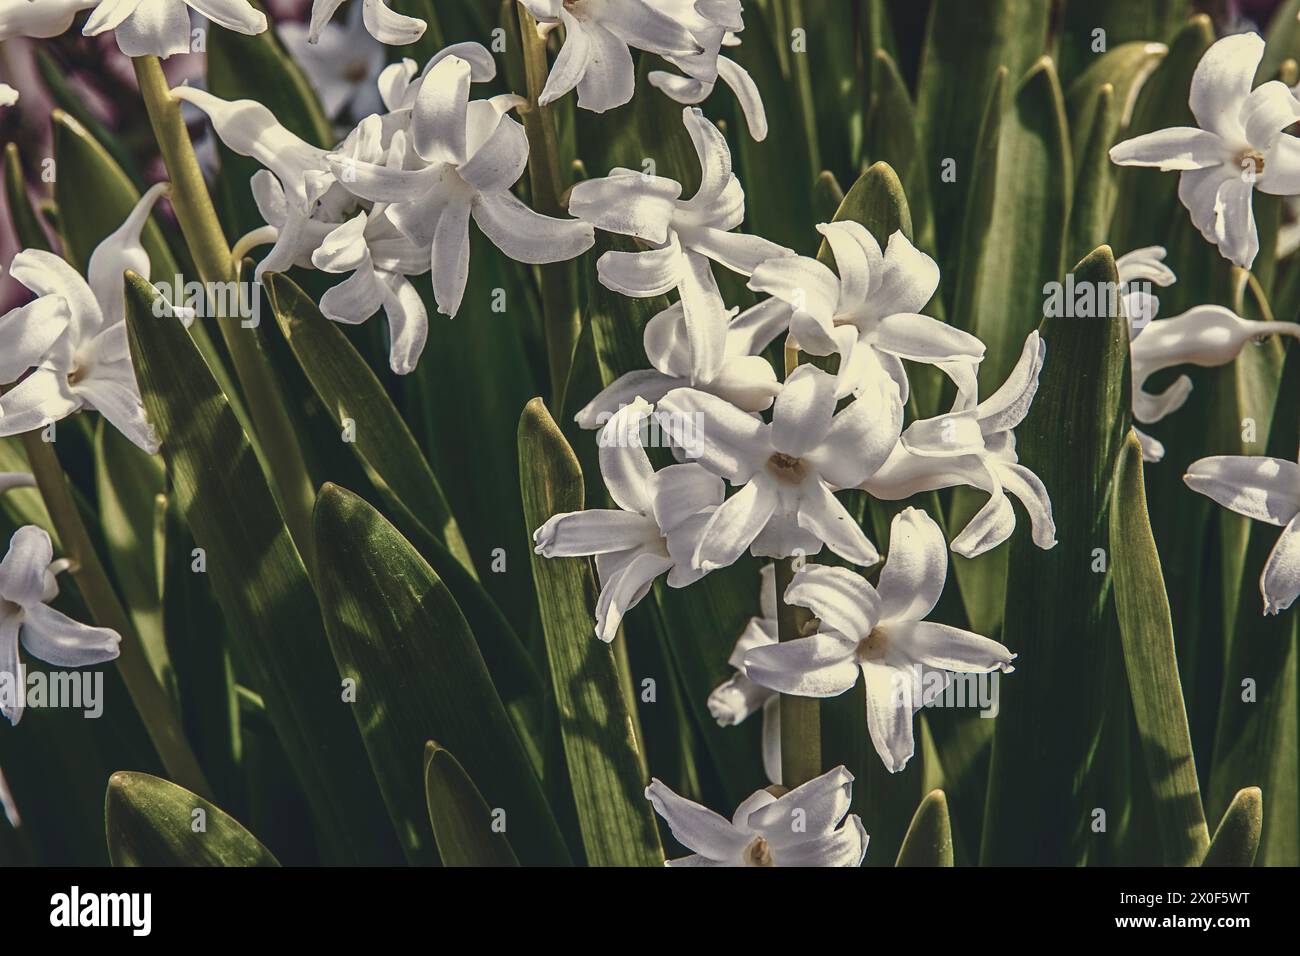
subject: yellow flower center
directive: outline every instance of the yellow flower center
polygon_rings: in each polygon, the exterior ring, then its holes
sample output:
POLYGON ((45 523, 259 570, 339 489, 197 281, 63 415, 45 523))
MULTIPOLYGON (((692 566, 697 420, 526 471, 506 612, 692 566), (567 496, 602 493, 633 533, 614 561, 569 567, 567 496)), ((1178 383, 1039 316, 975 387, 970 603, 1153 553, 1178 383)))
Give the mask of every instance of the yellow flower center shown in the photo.
POLYGON ((771 848, 763 837, 758 837, 747 847, 744 853, 745 866, 774 867, 775 863, 771 848))
POLYGON ((1252 150, 1246 150, 1238 157, 1238 164, 1241 169, 1246 170, 1248 163, 1253 169, 1253 173, 1257 175, 1261 174, 1265 168, 1265 159, 1263 155, 1256 151, 1252 150))
POLYGON ((884 632, 878 626, 864 639, 860 643, 857 650, 857 657, 863 661, 873 661, 881 659, 885 656, 888 648, 888 641, 884 632))
POLYGON ((787 454, 778 452, 772 455, 767 462, 768 470, 781 481, 792 484, 801 484, 806 474, 806 467, 801 459, 796 458, 787 454))

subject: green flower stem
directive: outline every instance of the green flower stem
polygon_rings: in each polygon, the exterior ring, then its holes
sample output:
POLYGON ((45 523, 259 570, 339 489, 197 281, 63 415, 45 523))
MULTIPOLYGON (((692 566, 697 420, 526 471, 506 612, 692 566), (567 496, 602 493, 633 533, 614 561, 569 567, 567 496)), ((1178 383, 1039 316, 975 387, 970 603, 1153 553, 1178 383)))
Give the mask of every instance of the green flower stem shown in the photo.
MULTIPOLYGON (((518 15, 528 103, 520 112, 529 144, 529 178, 534 208, 537 212, 554 217, 564 217, 568 212, 560 200, 565 189, 554 117, 550 106, 540 106, 538 100, 548 79, 546 41, 537 34, 537 22, 520 3, 518 15)), ((562 410, 564 392, 581 326, 575 275, 571 263, 560 262, 539 266, 548 360, 552 386, 552 407, 562 410)))
MULTIPOLYGON (((808 51, 797 53, 791 50, 789 58, 789 75, 795 90, 809 151, 812 168, 816 173, 822 169, 817 133, 813 88, 808 51)), ((798 27, 808 31, 808 25, 803 13, 803 0, 786 0, 786 29, 784 37, 778 36, 774 38, 778 46, 784 45, 788 48, 792 42, 791 31, 798 27)))
POLYGON ((169 776, 176 783, 201 796, 211 798, 210 786, 184 735, 177 714, 146 657, 132 623, 111 584, 70 493, 63 470, 52 444, 45 441, 38 430, 23 434, 22 439, 32 471, 76 584, 97 625, 112 629, 121 636, 120 652, 116 664, 134 705, 169 776))
MULTIPOLYGON (((177 101, 172 94, 157 57, 147 56, 133 59, 138 82, 171 182, 171 203, 201 279, 206 283, 231 283, 239 279, 239 264, 234 260, 207 188, 177 101)), ((311 518, 316 495, 300 446, 258 335, 232 321, 217 321, 245 395, 256 436, 256 443, 270 469, 285 521, 305 564, 311 568, 311 518)))
MULTIPOLYGON (((822 774, 821 762, 820 700, 782 694, 780 701, 780 737, 783 786, 791 789, 822 774)), ((785 603, 784 595, 795 574, 795 557, 777 561, 775 578, 778 601, 778 638, 782 643, 805 636, 804 627, 812 618, 806 609, 785 603)), ((798 349, 790 347, 788 340, 784 355, 787 378, 800 362, 798 349)))

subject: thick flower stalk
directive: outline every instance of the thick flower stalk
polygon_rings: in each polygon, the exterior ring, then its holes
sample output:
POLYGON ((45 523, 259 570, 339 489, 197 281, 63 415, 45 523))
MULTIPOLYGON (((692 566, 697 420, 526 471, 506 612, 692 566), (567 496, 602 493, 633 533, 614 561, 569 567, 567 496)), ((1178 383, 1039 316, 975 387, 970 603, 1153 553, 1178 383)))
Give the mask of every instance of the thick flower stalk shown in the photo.
POLYGON ((743 658, 743 673, 754 682, 783 694, 819 698, 838 696, 854 686, 861 671, 867 702, 866 725, 876 750, 890 773, 900 772, 914 753, 913 714, 945 689, 948 672, 978 673, 1011 672, 1015 655, 998 642, 961 629, 925 620, 938 601, 946 581, 948 561, 942 531, 924 512, 908 507, 891 524, 889 551, 876 588, 851 569, 809 564, 799 570, 783 596, 784 602, 808 608, 818 620, 817 630, 809 636, 749 650, 743 658))
POLYGON ((1249 270, 1260 248, 1253 207, 1253 190, 1283 197, 1300 193, 1300 139, 1281 132, 1300 118, 1300 105, 1285 84, 1274 79, 1251 90, 1266 44, 1257 34, 1249 33, 1222 38, 1205 53, 1192 78, 1189 103, 1198 127, 1171 127, 1121 142, 1110 150, 1111 160, 1119 165, 1152 167, 1180 173, 1179 197, 1199 231, 1224 257, 1249 270))
POLYGON ((869 838, 858 815, 848 813, 854 777, 842 765, 779 796, 767 790, 756 791, 737 808, 730 821, 705 807, 679 796, 655 778, 644 793, 680 843, 695 852, 688 857, 667 861, 668 866, 742 867, 747 866, 792 866, 859 867, 865 855, 869 838))

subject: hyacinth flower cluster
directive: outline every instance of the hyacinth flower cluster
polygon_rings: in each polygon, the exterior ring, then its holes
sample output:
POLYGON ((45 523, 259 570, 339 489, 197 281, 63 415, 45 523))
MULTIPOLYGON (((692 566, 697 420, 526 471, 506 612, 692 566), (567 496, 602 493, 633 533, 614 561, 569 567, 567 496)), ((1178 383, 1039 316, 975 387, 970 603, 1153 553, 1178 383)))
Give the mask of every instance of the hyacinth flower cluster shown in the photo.
MULTIPOLYGON (((1259 576, 1266 615, 1279 615, 1300 595, 1300 464, 1275 454, 1192 454, 1166 421, 1192 418, 1195 369, 1241 368, 1300 332, 1263 294, 1276 198, 1300 195, 1300 98, 1280 79, 1255 84, 1266 43, 1253 33, 1205 43, 1181 91, 1197 124, 1138 132, 1117 108, 1088 173, 1108 178, 1127 166, 1172 172, 1196 242, 1105 244, 1112 211, 1074 272, 1120 288, 1111 313, 1038 322, 1041 300, 999 301, 995 231, 1011 219, 1009 173, 928 182, 857 155, 860 191, 827 187, 807 222, 773 224, 770 175, 753 188, 774 143, 750 50, 773 42, 738 0, 518 0, 506 46, 448 36, 412 13, 431 6, 368 0, 314 0, 305 22, 275 25, 247 0, 0 0, 0 39, 111 35, 134 64, 170 182, 148 186, 92 250, 23 248, 6 268, 31 300, 0 317, 0 440, 20 440, 31 471, 0 471, 0 492, 41 497, 51 529, 24 523, 0 566, 0 681, 22 682, 28 660, 75 668, 117 660, 170 775, 195 794, 212 793, 148 657, 126 654, 153 619, 121 610, 79 517, 49 437, 99 421, 95 448, 118 447, 155 479, 163 538, 180 521, 196 567, 252 541, 259 522, 234 516, 234 488, 261 503, 262 548, 276 596, 219 564, 213 584, 231 621, 245 699, 264 707, 298 774, 343 783, 321 755, 304 674, 344 681, 343 733, 373 768, 379 829, 410 862, 555 860, 570 855, 539 782, 556 732, 572 775, 573 801, 585 858, 689 866, 863 866, 875 821, 852 787, 865 770, 884 793, 959 776, 925 710, 945 706, 957 688, 1032 685, 1017 707, 1065 669, 1042 635, 1054 601, 1133 628, 1135 537, 1156 552, 1142 484, 1162 469, 1231 511, 1282 528, 1259 576), (459 410, 441 381, 476 374, 483 356, 446 349, 448 323, 519 322, 523 354, 545 343, 559 423, 530 403, 520 424, 518 464, 533 580, 519 588, 517 556, 461 529, 404 416, 446 452, 459 410), (192 55, 196 25, 265 43, 314 89, 316 131, 238 83, 166 84, 155 58, 192 55), (672 669, 688 751, 729 748, 768 779, 725 780, 729 819, 698 801, 711 781, 646 765, 637 710, 660 690, 632 671, 639 653, 672 669), (269 334, 222 326, 215 346, 193 304, 165 286, 157 249, 179 235, 203 280, 246 280, 276 316, 269 334), (376 691, 409 694, 428 747, 412 826, 411 783, 376 691), (258 168, 247 181, 204 184, 184 120, 258 168), (663 164, 628 165, 628 115, 645 109, 678 154, 663 164), (521 822, 455 843, 448 794, 521 822), (525 278, 505 316, 484 314, 482 276, 496 269, 525 278), (325 420, 362 465, 334 473, 330 455, 293 431, 325 420), (1196 274, 1206 250, 1231 263, 1234 296, 1211 292, 1196 274), (972 189, 962 221, 936 231, 944 182, 972 189), (72 572, 97 627, 57 609, 61 572, 72 572), (820 716, 863 744, 845 764, 818 742, 820 716), (272 646, 289 620, 322 619, 315 644, 272 646), (163 341, 194 360, 171 378, 154 348, 163 341), (226 239, 233 212, 245 190, 258 220, 226 239), (478 715, 483 748, 443 697, 478 715), (333 484, 356 473, 380 506, 333 484), (315 670, 287 666, 295 650, 318 655, 315 670), (542 655, 518 639, 540 619, 542 655), (1184 311, 1161 318, 1160 298, 1176 296, 1184 311)), ((984 738, 978 717, 980 785, 1036 746, 1005 730, 984 738)), ((353 806, 321 786, 307 798, 340 849, 353 806)), ((1284 405, 1281 360, 1237 391, 1284 405)), ((986 806, 986 844, 962 852, 998 861, 1009 824, 986 806)), ((1024 145, 1010 121, 980 143, 982 161, 1024 145)), ((1037 81, 1059 94, 1050 61, 1039 61, 1013 95, 1023 111, 1037 81)), ((1157 555, 1139 581, 1172 614, 1157 555)), ((1210 843, 1203 818, 1182 858, 1200 863, 1210 843)), ((271 853, 235 823, 239 852, 271 853)), ((463 469, 489 484, 487 452, 463 469)), ((17 91, 0 84, 0 107, 20 104, 17 91)), ((877 124, 871 150, 893 149, 877 124)), ((1022 708, 1019 729, 1044 716, 1022 708)))

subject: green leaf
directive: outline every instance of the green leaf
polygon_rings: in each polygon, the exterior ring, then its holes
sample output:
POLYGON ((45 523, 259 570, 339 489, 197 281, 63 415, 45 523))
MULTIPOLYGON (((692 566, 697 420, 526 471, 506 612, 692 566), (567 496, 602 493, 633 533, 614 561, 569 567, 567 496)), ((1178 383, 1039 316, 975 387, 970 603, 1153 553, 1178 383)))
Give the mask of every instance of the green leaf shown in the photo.
MULTIPOLYGON (((650 802, 642 795, 646 782, 627 704, 620 683, 612 649, 592 635, 596 589, 589 561, 584 558, 545 558, 535 554, 532 558, 563 741, 588 864, 594 866, 627 865, 662 865, 663 854, 650 802)), ((526 526, 531 532, 555 514, 583 510, 583 484, 577 460, 539 397, 525 408, 519 427, 519 454, 531 466, 521 480, 526 526)))
MULTIPOLYGON (((1047 317, 1040 328, 1047 354, 1031 411, 1016 432, 1019 461, 1041 478, 1051 498, 1059 542, 1047 552, 1036 547, 1022 518, 1011 541, 1003 644, 1032 664, 1000 679, 1000 711, 995 730, 981 859, 985 864, 1075 865, 1087 858, 1090 820, 1085 785, 1091 756, 1099 738, 1106 697, 1108 575, 1092 571, 1096 548, 1107 549, 1108 500, 1128 417, 1128 332, 1120 304, 1111 296, 1114 313, 1087 319, 1047 317)), ((1103 245, 1074 267, 1074 283, 1119 283, 1111 250, 1103 245)))
POLYGON ((431 741, 426 744, 425 759, 425 783, 428 811, 440 858, 444 866, 476 866, 481 867, 520 866, 504 832, 495 830, 492 811, 471 779, 451 752, 431 741))
MULTIPOLYGON (((1006 67, 1011 80, 1016 83, 1043 53, 1047 38, 1051 5, 1038 0, 965 0, 959 3, 931 4, 923 50, 916 102, 930 175, 936 177, 945 159, 955 159, 956 181, 937 184, 932 197, 940 266, 950 272, 956 265, 954 252, 962 249, 968 256, 972 248, 959 229, 962 219, 974 215, 967 197, 975 187, 973 164, 981 118, 992 92, 998 67, 1006 67)), ((1023 179, 1032 181, 1040 172, 1023 170, 1023 179)), ((1042 181, 1038 188, 1050 186, 1042 181)))
POLYGON ((1257 787, 1248 787, 1237 792, 1219 824, 1201 866, 1206 867, 1249 867, 1254 865, 1259 847, 1263 824, 1262 791, 1257 787))
POLYGON ((867 120, 866 152, 873 163, 886 162, 896 171, 905 188, 917 228, 917 244, 922 248, 934 250, 933 222, 930 211, 929 196, 930 173, 919 136, 915 111, 905 83, 894 60, 884 50, 876 51, 873 63, 872 101, 867 120))
POLYGON ((930 792, 919 805, 906 834, 895 865, 899 867, 953 867, 953 844, 947 802, 944 792, 937 789, 930 792))
POLYGON ((5 148, 4 180, 6 207, 9 211, 14 233, 23 249, 31 248, 49 251, 50 245, 40 219, 32 205, 18 148, 14 143, 8 143, 5 148))
POLYGON ((280 864, 265 846, 236 820, 214 804, 170 782, 148 774, 121 771, 109 779, 104 808, 109 855, 113 865, 119 867, 164 866, 275 867, 280 864), (196 830, 198 820, 203 821, 203 828, 196 830))
POLYGON ((356 439, 350 443, 367 472, 367 476, 390 502, 403 502, 420 522, 459 560, 469 574, 477 576, 466 544, 440 486, 409 430, 382 386, 336 324, 326 319, 312 300, 287 276, 271 274, 265 277, 271 304, 280 328, 329 414, 340 429, 349 421, 356 439))
POLYGON ((355 698, 350 706, 408 861, 418 864, 437 863, 428 814, 420 755, 430 734, 462 756, 472 777, 482 785, 492 806, 506 809, 515 848, 530 865, 567 863, 565 848, 527 757, 492 683, 471 631, 446 586, 405 538, 369 504, 346 490, 327 483, 319 494, 314 517, 320 591, 329 641, 341 676, 354 682, 355 698))
POLYGON ((1146 82, 1169 51, 1164 44, 1136 41, 1112 47, 1090 63, 1080 74, 1067 84, 1066 107, 1074 148, 1075 166, 1080 165, 1081 152, 1093 127, 1097 92, 1104 85, 1112 86, 1116 108, 1116 130, 1127 127, 1133 116, 1138 96, 1146 82))
POLYGON ((1076 77, 1085 74, 1120 50, 1153 42, 1167 42, 1191 12, 1192 0, 1147 0, 1139 5, 1127 0, 1089 0, 1066 6, 1060 39, 1060 70, 1064 83, 1072 83, 1076 77), (1102 44, 1101 52, 1095 49, 1098 39, 1102 44))
POLYGON ((1109 152, 1119 120, 1114 88, 1108 83, 1098 87, 1088 110, 1091 126, 1078 132, 1083 144, 1075 152, 1075 180, 1067 246, 1071 257, 1080 257, 1107 240, 1114 199, 1113 165, 1109 157, 1109 152))
POLYGON ((1119 461, 1110 515, 1111 566, 1125 665, 1149 780, 1155 803, 1155 823, 1160 835, 1164 865, 1176 866, 1194 865, 1204 855, 1210 840, 1201 799, 1174 643, 1172 622, 1157 550, 1147 514, 1141 448, 1136 436, 1130 433, 1119 461))
POLYGON ((339 673, 330 655, 315 595, 247 438, 219 387, 179 321, 153 318, 154 289, 134 274, 127 284, 127 320, 131 352, 147 414, 160 435, 171 486, 204 557, 214 593, 227 620, 235 654, 248 683, 266 700, 267 712, 310 801, 330 859, 357 862, 391 862, 398 856, 396 839, 386 820, 381 796, 372 775, 356 771, 366 765, 365 751, 354 723, 340 702, 339 673))

